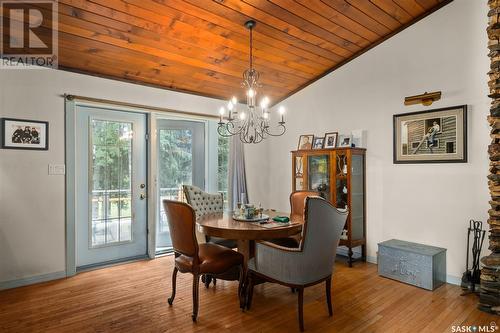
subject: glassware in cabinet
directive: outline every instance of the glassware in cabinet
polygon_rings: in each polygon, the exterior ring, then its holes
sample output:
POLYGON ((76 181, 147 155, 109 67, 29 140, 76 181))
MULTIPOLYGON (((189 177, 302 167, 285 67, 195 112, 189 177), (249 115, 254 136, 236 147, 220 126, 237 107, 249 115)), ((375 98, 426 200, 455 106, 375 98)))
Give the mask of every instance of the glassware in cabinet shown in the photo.
POLYGON ((324 154, 322 155, 312 155, 308 156, 308 189, 320 192, 321 196, 330 201, 330 154, 324 154))

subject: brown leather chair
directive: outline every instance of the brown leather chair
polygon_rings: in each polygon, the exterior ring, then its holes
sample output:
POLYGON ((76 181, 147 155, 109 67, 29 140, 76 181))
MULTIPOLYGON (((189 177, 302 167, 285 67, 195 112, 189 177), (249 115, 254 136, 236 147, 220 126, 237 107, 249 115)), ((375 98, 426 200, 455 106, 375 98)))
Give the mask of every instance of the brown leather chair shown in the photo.
POLYGON ((243 276, 243 255, 237 252, 222 246, 212 243, 198 244, 195 233, 195 225, 196 217, 193 208, 188 204, 176 201, 166 200, 162 200, 167 217, 175 256, 175 265, 172 277, 172 283, 173 289, 171 297, 167 300, 171 306, 175 297, 177 272, 193 274, 193 307, 192 320, 196 322, 198 310, 198 295, 199 277, 204 274, 209 274, 215 276, 226 273, 232 270, 238 270, 239 281, 238 296, 240 294, 243 276))
MULTIPOLYGON (((295 191, 290 194, 290 205, 291 209, 290 220, 293 221, 298 221, 302 223, 304 222, 305 201, 307 197, 313 196, 318 196, 321 194, 315 191, 308 191, 304 190, 302 191, 295 191)), ((269 242, 282 246, 293 248, 298 247, 300 242, 300 235, 292 236, 293 237, 274 239, 269 242)))
POLYGON ((295 191, 290 194, 290 203, 291 211, 290 220, 295 221, 304 221, 305 199, 310 196, 320 196, 320 193, 316 191, 300 190, 302 191, 295 191))

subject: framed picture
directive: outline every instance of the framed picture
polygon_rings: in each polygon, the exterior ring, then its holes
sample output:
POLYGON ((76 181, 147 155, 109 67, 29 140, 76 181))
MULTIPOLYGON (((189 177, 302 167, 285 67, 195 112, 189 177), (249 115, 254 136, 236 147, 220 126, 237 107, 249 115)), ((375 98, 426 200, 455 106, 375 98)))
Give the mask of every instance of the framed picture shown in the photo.
POLYGON ((330 133, 326 133, 324 137, 324 148, 335 148, 337 145, 338 133, 336 132, 332 132, 330 133))
POLYGON ((350 135, 340 135, 339 140, 339 146, 342 147, 351 147, 352 143, 352 135, 348 134, 350 135))
POLYGON ((308 150, 312 149, 312 145, 314 140, 314 135, 301 135, 299 139, 298 150, 308 150))
POLYGON ((41 121, 29 120, 6 118, 2 118, 1 124, 2 138, 2 148, 7 149, 21 149, 44 150, 48 150, 48 129, 49 125, 48 122, 41 121))
POLYGON ((467 105, 451 107, 396 115, 393 116, 393 160, 395 164, 402 163, 463 163, 467 162, 467 105))
POLYGON ((313 145, 313 149, 321 149, 323 148, 324 138, 322 137, 314 137, 313 145))

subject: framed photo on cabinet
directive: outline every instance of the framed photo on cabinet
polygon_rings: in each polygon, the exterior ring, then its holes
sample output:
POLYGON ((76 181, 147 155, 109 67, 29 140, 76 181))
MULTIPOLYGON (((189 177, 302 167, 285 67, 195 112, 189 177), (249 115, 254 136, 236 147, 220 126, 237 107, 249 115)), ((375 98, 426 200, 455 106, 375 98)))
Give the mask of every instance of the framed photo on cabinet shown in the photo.
POLYGON ((340 135, 339 140, 339 146, 342 147, 351 147, 352 145, 352 135, 348 134, 350 135, 340 135))
POLYGON ((310 134, 312 135, 301 135, 299 139, 298 148, 298 150, 308 150, 312 149, 312 147, 314 139, 314 135, 310 134))
POLYGON ((337 144, 338 134, 338 132, 332 132, 330 133, 325 133, 324 140, 323 139, 324 148, 336 148, 337 144))
POLYGON ((314 137, 313 144, 312 150, 313 149, 322 149, 323 147, 324 141, 324 137, 314 137))

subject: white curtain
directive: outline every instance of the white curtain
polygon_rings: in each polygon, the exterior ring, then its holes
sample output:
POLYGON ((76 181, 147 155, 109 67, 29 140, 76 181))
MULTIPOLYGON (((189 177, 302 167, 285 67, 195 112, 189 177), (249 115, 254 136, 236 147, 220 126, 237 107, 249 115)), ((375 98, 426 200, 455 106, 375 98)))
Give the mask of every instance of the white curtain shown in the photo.
POLYGON ((243 200, 242 204, 249 203, 247 188, 245 167, 244 148, 244 144, 240 141, 239 137, 230 137, 230 144, 229 158, 228 177, 229 177, 228 190, 229 199, 228 201, 230 210, 237 208, 237 203, 243 200))

